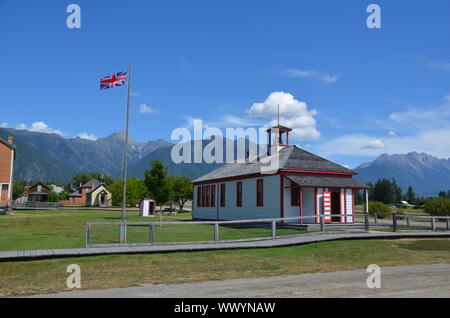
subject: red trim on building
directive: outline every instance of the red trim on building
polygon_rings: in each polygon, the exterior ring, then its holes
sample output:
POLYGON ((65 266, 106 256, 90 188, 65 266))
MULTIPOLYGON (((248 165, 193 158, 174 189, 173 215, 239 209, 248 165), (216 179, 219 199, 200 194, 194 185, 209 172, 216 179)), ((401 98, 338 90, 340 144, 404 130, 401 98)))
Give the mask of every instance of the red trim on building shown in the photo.
MULTIPOLYGON (((303 194, 301 190, 303 189, 300 186, 299 188, 300 204, 300 217, 303 217, 303 194)), ((300 224, 304 224, 304 220, 302 219, 300 219, 300 224)))
POLYGON ((334 175, 339 176, 349 176, 349 177, 357 175, 359 173, 348 173, 330 172, 312 171, 293 170, 288 170, 280 169, 279 172, 282 173, 290 173, 309 174, 313 174, 311 175, 317 174, 322 175, 324 174, 332 176, 334 175))
POLYGON ((343 223, 347 224, 348 223, 347 214, 348 213, 347 210, 347 190, 348 189, 344 188, 344 204, 345 218, 343 223))

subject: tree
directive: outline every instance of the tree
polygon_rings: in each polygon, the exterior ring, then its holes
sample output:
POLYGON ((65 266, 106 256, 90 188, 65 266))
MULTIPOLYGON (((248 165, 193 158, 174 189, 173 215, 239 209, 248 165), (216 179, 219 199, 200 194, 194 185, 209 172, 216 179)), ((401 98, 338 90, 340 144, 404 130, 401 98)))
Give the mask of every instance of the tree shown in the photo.
POLYGON ((449 216, 450 214, 450 199, 442 198, 430 198, 425 201, 425 205, 424 206, 425 212, 429 213, 430 215, 445 216, 449 216))
POLYGON ((444 191, 440 191, 438 196, 441 198, 446 198, 447 197, 447 193, 444 191))
POLYGON ((49 197, 49 202, 59 202, 59 197, 58 193, 56 193, 53 186, 49 186, 50 190, 49 197))
POLYGON ((382 202, 385 204, 390 204, 394 202, 394 193, 392 185, 389 181, 390 180, 382 179, 375 184, 373 191, 373 201, 377 201, 382 202))
MULTIPOLYGON (((139 201, 147 196, 148 192, 143 179, 132 178, 127 180, 127 190, 126 205, 131 207, 135 207, 139 202, 139 201)), ((112 202, 114 206, 121 206, 123 202, 122 203, 123 197, 123 184, 122 180, 117 180, 108 188, 111 192, 112 196, 112 202)))
POLYGON ((408 203, 412 204, 413 203, 415 202, 416 198, 416 196, 412 187, 410 185, 407 190, 406 196, 408 203))
POLYGON ((393 203, 397 204, 401 201, 402 201, 403 194, 402 196, 402 190, 398 185, 395 179, 392 180, 393 196, 393 203))
POLYGON ((13 183, 13 200, 15 200, 21 197, 24 193, 26 184, 24 182, 16 181, 14 182, 13 183))
POLYGON ((167 176, 168 172, 168 168, 159 160, 157 160, 150 163, 151 169, 145 172, 145 184, 152 199, 156 200, 160 205, 160 212, 162 213, 163 204, 171 199, 171 194, 170 183, 167 176))
POLYGON ((193 200, 193 188, 191 182, 191 180, 187 177, 179 176, 181 177, 171 177, 172 182, 171 183, 173 200, 179 205, 181 211, 182 209, 183 211, 184 206, 188 201, 193 200))

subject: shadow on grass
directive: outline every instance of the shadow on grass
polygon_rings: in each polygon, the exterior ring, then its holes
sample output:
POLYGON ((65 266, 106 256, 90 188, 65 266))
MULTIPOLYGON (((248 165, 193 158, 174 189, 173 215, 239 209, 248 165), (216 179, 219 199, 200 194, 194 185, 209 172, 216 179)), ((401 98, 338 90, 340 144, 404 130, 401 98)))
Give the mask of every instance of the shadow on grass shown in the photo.
POLYGON ((400 244, 400 248, 409 250, 414 251, 444 251, 448 252, 450 249, 450 240, 425 240, 421 241, 416 241, 400 244))

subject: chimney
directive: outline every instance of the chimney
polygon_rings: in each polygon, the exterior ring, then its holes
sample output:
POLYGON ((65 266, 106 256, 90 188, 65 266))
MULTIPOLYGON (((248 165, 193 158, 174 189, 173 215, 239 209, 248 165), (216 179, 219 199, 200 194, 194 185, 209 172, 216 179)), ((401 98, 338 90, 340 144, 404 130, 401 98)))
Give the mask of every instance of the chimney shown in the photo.
POLYGON ((7 140, 9 144, 13 145, 14 141, 14 137, 12 136, 8 136, 7 140))

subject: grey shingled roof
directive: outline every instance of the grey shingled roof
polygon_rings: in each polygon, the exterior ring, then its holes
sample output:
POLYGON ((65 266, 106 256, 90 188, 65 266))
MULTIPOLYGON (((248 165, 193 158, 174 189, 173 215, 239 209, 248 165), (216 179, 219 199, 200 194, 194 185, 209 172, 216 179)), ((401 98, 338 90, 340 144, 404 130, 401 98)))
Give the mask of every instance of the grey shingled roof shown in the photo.
MULTIPOLYGON (((291 170, 317 172, 329 172, 355 174, 356 176, 357 173, 349 169, 325 159, 299 148, 295 146, 280 149, 280 170, 291 170)), ((260 173, 263 163, 259 161, 254 163, 229 163, 216 169, 193 181, 195 183, 226 178, 242 176, 260 173)))
POLYGON ((95 189, 96 188, 102 183, 96 179, 93 179, 91 180, 85 184, 80 187, 83 188, 92 188, 92 186, 93 184, 95 189))
POLYGON ((69 197, 82 197, 82 195, 78 190, 69 195, 69 197))
POLYGON ((333 177, 321 176, 299 175, 286 175, 286 177, 295 183, 301 186, 312 187, 323 187, 334 188, 332 187, 340 188, 344 187, 349 188, 365 189, 369 187, 366 185, 352 178, 346 177, 333 177))

